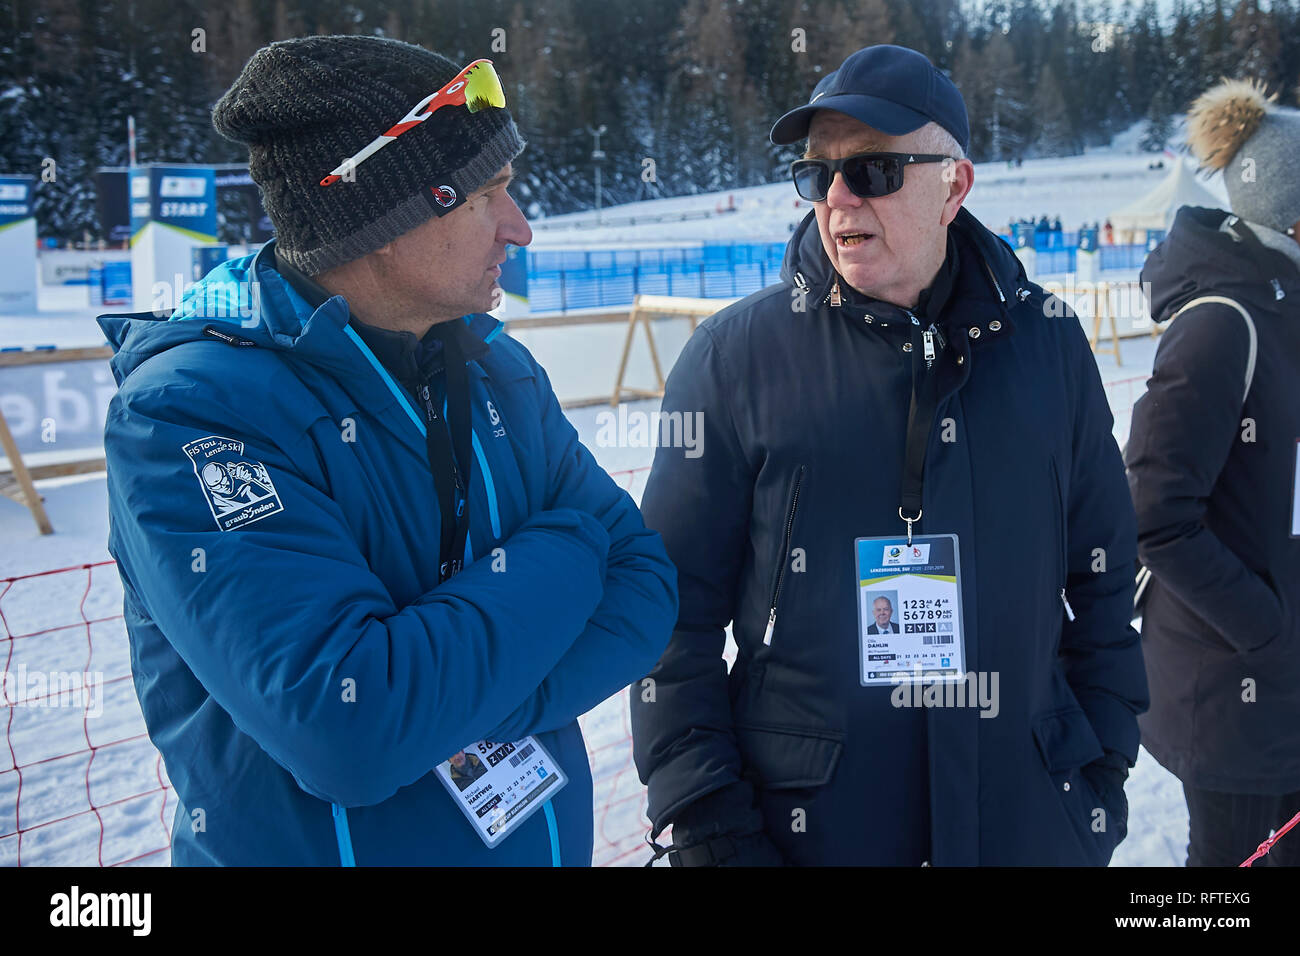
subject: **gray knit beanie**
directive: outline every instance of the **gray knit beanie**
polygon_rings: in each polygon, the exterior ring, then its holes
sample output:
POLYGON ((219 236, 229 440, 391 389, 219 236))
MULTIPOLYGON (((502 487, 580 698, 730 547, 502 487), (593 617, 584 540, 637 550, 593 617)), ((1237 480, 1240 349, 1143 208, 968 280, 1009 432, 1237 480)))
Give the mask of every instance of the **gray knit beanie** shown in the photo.
POLYGON ((1300 221, 1300 176, 1295 157, 1300 154, 1300 111, 1275 106, 1276 95, 1267 98, 1262 83, 1228 79, 1200 96, 1189 110, 1188 143, 1203 168, 1221 170, 1233 213, 1242 219, 1285 233, 1300 221))
POLYGON ((447 58, 405 42, 370 36, 312 36, 273 43, 257 51, 213 109, 213 125, 223 137, 249 146, 251 176, 261 189, 264 207, 275 228, 279 252, 296 267, 311 276, 366 255, 432 218, 454 210, 525 148, 508 110, 492 106, 473 113, 464 106, 444 106, 355 166, 350 177, 323 187, 320 181, 402 119, 417 104, 452 80, 462 68, 447 58))

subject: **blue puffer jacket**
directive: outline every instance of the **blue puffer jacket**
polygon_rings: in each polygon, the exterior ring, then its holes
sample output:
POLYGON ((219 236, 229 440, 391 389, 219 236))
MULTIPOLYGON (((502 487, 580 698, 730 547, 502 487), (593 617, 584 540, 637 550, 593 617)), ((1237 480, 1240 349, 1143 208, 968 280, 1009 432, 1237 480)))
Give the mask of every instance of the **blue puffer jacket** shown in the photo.
POLYGON ((560 410, 544 370, 487 315, 466 318, 473 339, 484 342, 470 366, 474 458, 468 508, 471 518, 466 569, 438 584, 439 516, 420 415, 349 325, 346 301, 336 296, 314 310, 275 272, 271 243, 257 255, 227 262, 190 290, 170 322, 149 315, 105 316, 98 321, 118 353, 111 363, 120 388, 111 404, 105 432, 111 524, 109 546, 122 576, 135 685, 151 738, 163 755, 179 799, 173 829, 174 864, 387 865, 589 865, 593 847, 592 780, 576 717, 651 669, 666 644, 677 609, 676 577, 657 534, 646 529, 633 502, 593 460, 560 410), (457 750, 479 739, 512 740, 534 733, 570 777, 570 784, 494 849, 486 848, 431 770, 457 750), (215 468, 193 443, 211 438, 230 440, 215 468), (237 303, 249 304, 250 279, 257 283, 250 316, 241 320, 237 303))

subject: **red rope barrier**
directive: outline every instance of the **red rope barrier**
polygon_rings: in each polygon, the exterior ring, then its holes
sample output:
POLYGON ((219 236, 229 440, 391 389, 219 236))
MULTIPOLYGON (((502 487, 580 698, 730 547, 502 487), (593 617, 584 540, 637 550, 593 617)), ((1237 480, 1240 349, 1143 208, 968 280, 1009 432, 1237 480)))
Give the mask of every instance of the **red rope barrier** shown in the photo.
MULTIPOLYGON (((125 628, 122 614, 99 614, 88 602, 98 586, 111 585, 116 608, 122 603, 115 562, 109 560, 68 566, 0 580, 0 705, 4 712, 5 747, 0 749, 0 864, 40 865, 94 862, 103 867, 168 862, 171 842, 170 812, 176 805, 161 755, 151 746, 133 689, 106 701, 107 691, 132 680, 127 653, 125 628), (77 746, 57 745, 62 735, 58 715, 75 706, 77 693, 83 694, 77 746), (121 672, 96 676, 93 686, 104 715, 92 714, 88 689, 97 653, 121 659, 121 672), (130 811, 135 802, 155 800, 159 803, 157 815, 148 814, 162 830, 162 844, 138 823, 147 815, 130 811), (72 653, 67 643, 80 631, 87 648, 79 669, 59 670, 60 658, 72 653), (45 687, 18 686, 13 667, 19 662, 23 672, 39 675, 45 687), (74 686, 54 686, 54 673, 80 677, 74 686), (75 595, 76 610, 59 621, 59 608, 71 604, 75 595), (95 856, 89 854, 91 835, 81 831, 92 820, 95 856), (72 788, 82 793, 75 802, 68 800, 72 788)), ((619 863, 642 846, 646 797, 631 761, 631 742, 626 691, 581 720, 590 735, 598 823, 593 863, 604 865, 619 863), (608 719, 616 708, 622 712, 617 726, 608 719)), ((651 467, 610 471, 611 478, 635 497, 651 467)))
POLYGON ((1238 868, 1249 868, 1256 861, 1268 853, 1280 838, 1300 822, 1300 813, 1297 813, 1282 827, 1262 843, 1252 855, 1240 864, 1238 868))

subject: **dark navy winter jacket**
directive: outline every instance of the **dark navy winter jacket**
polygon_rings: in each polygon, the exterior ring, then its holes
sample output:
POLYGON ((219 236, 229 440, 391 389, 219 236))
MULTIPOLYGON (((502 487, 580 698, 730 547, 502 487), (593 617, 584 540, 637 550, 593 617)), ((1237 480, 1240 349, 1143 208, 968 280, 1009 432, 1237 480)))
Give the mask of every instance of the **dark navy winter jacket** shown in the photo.
POLYGON ((271 243, 257 255, 228 262, 191 289, 171 322, 143 316, 100 318, 116 353, 112 365, 121 389, 111 403, 105 434, 111 519, 110 546, 122 576, 135 684, 151 738, 162 753, 179 800, 172 832, 174 864, 336 865, 352 856, 357 864, 589 865, 593 846, 592 781, 577 717, 648 670, 664 647, 676 609, 675 575, 657 534, 647 531, 633 502, 595 462, 561 411, 542 368, 487 315, 465 319, 478 348, 470 366, 473 461, 467 567, 441 585, 438 577, 439 514, 420 415, 350 326, 346 301, 336 295, 314 310, 274 271, 271 243), (534 733, 571 779, 569 785, 495 849, 484 846, 431 769, 477 739, 511 740, 534 733), (232 441, 218 468, 201 467, 183 448, 212 437, 232 441), (241 321, 236 305, 251 279, 259 283, 250 318, 241 321))
POLYGON ((1133 764, 1147 695, 1139 638, 1130 625, 1136 543, 1134 515, 1098 369, 1077 318, 1026 278, 1011 250, 963 210, 950 229, 960 265, 938 322, 944 342, 937 364, 941 402, 929 437, 919 532, 959 535, 968 670, 998 675, 997 716, 981 717, 979 707, 895 708, 892 687, 860 687, 854 538, 906 532, 898 515, 905 430, 911 389, 908 319, 897 307, 831 303, 832 273, 811 213, 790 241, 783 280, 708 319, 688 342, 668 381, 664 411, 703 412, 704 454, 660 447, 641 506, 648 525, 660 531, 679 573, 681 609, 672 641, 654 671, 654 701, 632 695, 636 765, 649 787, 649 813, 657 831, 693 807, 718 807, 693 816, 692 831, 724 834, 749 805, 757 805, 765 834, 791 863, 1103 864, 1122 835, 1123 788, 1099 794, 1081 768, 1105 758, 1133 764), (721 658, 725 626, 731 623, 739 654, 729 673, 721 658))

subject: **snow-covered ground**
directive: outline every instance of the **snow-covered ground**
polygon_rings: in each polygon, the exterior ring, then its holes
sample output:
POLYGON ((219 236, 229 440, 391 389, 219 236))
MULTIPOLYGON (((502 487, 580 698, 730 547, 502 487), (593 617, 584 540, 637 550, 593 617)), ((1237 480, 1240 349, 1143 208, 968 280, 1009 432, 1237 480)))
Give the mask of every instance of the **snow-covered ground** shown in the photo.
MULTIPOLYGON (((41 491, 56 534, 41 537, 26 509, 0 497, 0 666, 103 673, 103 716, 86 718, 81 707, 0 709, 8 746, 0 747, 0 866, 17 863, 20 808, 23 864, 118 863, 165 865, 173 801, 161 760, 148 742, 129 678, 129 659, 120 616, 120 589, 113 566, 83 567, 108 560, 106 484, 102 474, 42 482, 41 491), (6 583, 7 579, 61 568, 71 571, 6 583), (20 803, 15 763, 23 768, 20 803)), ((600 226, 589 212, 537 223, 537 248, 649 246, 717 240, 783 240, 808 209, 784 183, 724 193, 635 204, 606 210, 600 226)), ((1060 215, 1069 230, 1083 221, 1100 220, 1153 188, 1168 171, 1146 169, 1149 157, 1133 151, 1130 133, 1105 150, 1063 160, 1032 160, 1013 170, 1001 164, 980 164, 968 206, 995 229, 1018 216, 1060 215)), ((582 718, 596 785, 596 864, 630 865, 645 861, 644 793, 631 762, 626 697, 618 694, 582 718)), ((1111 861, 1114 866, 1182 865, 1186 853, 1187 819, 1180 784, 1143 751, 1128 784, 1129 836, 1111 861)), ((625 326, 587 325, 567 328, 520 331, 517 336, 546 367, 562 399, 610 394, 625 326)), ((39 315, 0 318, 0 346, 81 346, 103 344, 82 287, 42 288, 39 315)), ((1146 385, 1156 340, 1141 336, 1122 341, 1123 365, 1108 355, 1097 358, 1122 443, 1127 437, 1128 412, 1146 385)), ((599 446, 599 414, 609 406, 574 408, 567 414, 599 462, 639 500, 653 449, 599 446)), ((655 326, 661 359, 667 371, 689 334, 686 320, 665 320, 655 326)), ((653 376, 644 340, 637 340, 626 384, 650 386, 653 376)), ((658 403, 639 402, 630 407, 651 412, 658 403)))

